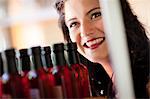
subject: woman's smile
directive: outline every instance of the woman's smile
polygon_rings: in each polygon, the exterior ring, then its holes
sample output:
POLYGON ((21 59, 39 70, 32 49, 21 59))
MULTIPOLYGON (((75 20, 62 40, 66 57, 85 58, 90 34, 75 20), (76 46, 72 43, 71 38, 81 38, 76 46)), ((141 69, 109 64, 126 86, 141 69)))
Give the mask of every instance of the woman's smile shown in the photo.
POLYGON ((105 37, 100 37, 98 38, 94 38, 89 40, 84 43, 83 42, 83 46, 84 48, 95 49, 98 47, 105 41, 105 37))

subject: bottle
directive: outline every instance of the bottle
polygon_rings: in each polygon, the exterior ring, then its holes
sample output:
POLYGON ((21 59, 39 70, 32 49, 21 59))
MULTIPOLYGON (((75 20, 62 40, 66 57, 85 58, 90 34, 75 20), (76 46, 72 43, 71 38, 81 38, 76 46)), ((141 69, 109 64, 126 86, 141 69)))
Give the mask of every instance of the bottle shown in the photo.
POLYGON ((45 51, 44 55, 46 64, 46 66, 48 69, 49 72, 50 70, 50 73, 53 67, 52 61, 51 58, 51 50, 50 46, 45 46, 44 49, 44 53, 45 51))
POLYGON ((42 81, 39 76, 42 75, 43 77, 43 71, 40 53, 41 53, 41 47, 39 46, 35 47, 33 47, 31 48, 32 54, 32 60, 34 69, 35 70, 31 72, 32 75, 30 77, 30 89, 31 87, 30 91, 30 95, 32 99, 37 99, 44 98, 44 92, 43 85, 42 81))
MULTIPOLYGON (((9 95, 13 98, 24 98, 25 96, 23 92, 23 89, 24 87, 21 82, 21 78, 19 74, 18 73, 17 67, 16 64, 16 58, 15 53, 16 55, 15 50, 16 49, 7 49, 9 50, 5 50, 6 60, 7 60, 7 64, 9 79, 7 83, 8 84, 6 88, 6 91, 3 92, 6 92, 6 94, 11 94, 9 95), (8 90, 8 93, 7 92, 8 90)), ((5 87, 3 87, 4 89, 5 90, 5 87)))
POLYGON ((23 73, 23 75, 27 76, 30 70, 30 58, 28 54, 28 49, 21 49, 20 51, 19 49, 20 55, 21 69, 23 73))
POLYGON ((52 48, 53 52, 52 54, 53 66, 53 70, 52 72, 55 77, 55 87, 53 88, 54 92, 55 99, 56 98, 73 98, 72 86, 71 77, 71 72, 66 62, 64 54, 64 44, 62 43, 56 43, 58 44, 53 44, 52 48))
POLYGON ((47 83, 47 86, 44 86, 48 88, 44 88, 49 90, 50 88, 51 90, 51 96, 48 94, 50 94, 49 91, 45 91, 48 93, 45 93, 48 98, 54 98, 53 93, 52 87, 54 87, 55 83, 55 79, 53 73, 52 75, 52 70, 53 66, 51 58, 51 50, 50 46, 47 46, 43 47, 43 53, 44 59, 43 59, 45 63, 46 70, 47 82, 49 81, 49 83, 47 83), (49 88, 47 87, 49 86, 49 88))
POLYGON ((29 79, 30 65, 30 59, 28 53, 28 49, 23 49, 19 50, 20 54, 20 58, 21 70, 21 80, 24 87, 23 89, 25 96, 26 99, 30 99, 31 98, 30 95, 30 83, 28 77, 29 79))
MULTIPOLYGON (((52 98, 53 96, 51 90, 52 88, 50 87, 52 87, 54 83, 53 84, 53 80, 49 79, 51 78, 50 76, 52 75, 47 74, 43 67, 41 56, 41 47, 39 46, 35 47, 30 48, 32 49, 33 62, 34 66, 34 67, 36 71, 37 77, 36 82, 34 82, 34 84, 36 83, 38 84, 37 88, 38 87, 40 94, 40 98, 52 98)), ((53 79, 53 74, 52 77, 53 79)))
POLYGON ((67 53, 69 66, 71 67, 71 68, 75 73, 75 77, 77 85, 78 89, 77 87, 79 93, 79 97, 81 98, 90 97, 91 95, 91 89, 90 84, 88 71, 87 67, 80 63, 78 54, 77 50, 77 46, 76 43, 72 42, 71 43, 67 43, 66 45, 66 49, 67 53))
POLYGON ((2 76, 4 72, 3 69, 3 63, 1 55, 1 52, 0 54, 0 98, 2 98, 2 94, 3 94, 2 89, 3 85, 2 87, 2 76))
MULTIPOLYGON (((9 81, 9 76, 8 73, 6 72, 6 70, 4 71, 4 66, 6 66, 6 64, 7 62, 6 62, 6 57, 3 57, 3 63, 1 63, 1 66, 3 66, 3 67, 1 67, 1 69, 2 71, 1 72, 2 73, 1 80, 2 81, 2 87, 1 87, 2 88, 2 96, 1 97, 2 99, 10 99, 11 98, 10 86, 8 82, 9 81), (3 72, 3 73, 2 72, 3 72)), ((1 54, 2 55, 2 54, 1 54)))

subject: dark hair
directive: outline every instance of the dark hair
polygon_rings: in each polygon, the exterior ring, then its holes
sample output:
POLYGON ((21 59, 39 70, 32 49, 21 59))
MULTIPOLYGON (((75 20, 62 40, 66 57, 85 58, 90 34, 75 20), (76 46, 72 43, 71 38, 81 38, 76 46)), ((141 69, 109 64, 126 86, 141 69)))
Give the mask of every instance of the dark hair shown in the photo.
MULTIPOLYGON (((131 8, 127 0, 120 0, 121 5, 122 9, 122 12, 125 26, 126 36, 127 36, 127 40, 129 51, 131 61, 131 65, 133 78, 134 83, 135 93, 136 97, 139 97, 143 95, 138 91, 140 89, 137 89, 142 87, 139 87, 141 83, 138 83, 137 79, 138 80, 142 80, 144 85, 148 82, 149 68, 149 49, 150 45, 148 37, 146 36, 146 32, 144 28, 137 18, 137 16, 133 13, 131 8), (139 79, 140 77, 144 79, 139 79)), ((63 31, 64 37, 65 40, 70 42, 71 41, 69 35, 69 31, 65 23, 64 19, 65 15, 63 10, 64 6, 64 2, 67 0, 57 0, 55 6, 60 16, 59 21, 59 25, 63 31)), ((146 91, 142 93, 146 93, 146 91)))
POLYGON ((65 19, 64 6, 64 2, 67 0, 57 0, 55 4, 55 7, 59 15, 59 20, 58 24, 60 28, 61 28, 63 33, 64 39, 66 42, 70 42, 71 40, 69 35, 69 31, 68 28, 65 23, 65 19))

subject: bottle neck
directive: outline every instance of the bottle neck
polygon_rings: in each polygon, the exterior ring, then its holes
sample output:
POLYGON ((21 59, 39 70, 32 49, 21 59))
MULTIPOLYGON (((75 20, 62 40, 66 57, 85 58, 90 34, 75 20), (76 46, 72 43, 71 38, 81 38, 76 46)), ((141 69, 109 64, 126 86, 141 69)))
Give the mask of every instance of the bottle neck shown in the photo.
POLYGON ((22 69, 24 71, 30 71, 30 60, 29 56, 24 56, 19 59, 21 59, 22 69))
POLYGON ((8 72, 9 73, 18 73, 16 63, 16 58, 12 56, 8 56, 10 57, 6 57, 7 59, 8 72))
POLYGON ((68 61, 70 65, 77 64, 79 64, 80 63, 78 53, 76 50, 69 50, 67 51, 68 55, 68 61))
POLYGON ((48 68, 52 66, 52 62, 50 53, 45 53, 45 58, 46 64, 48 68))
POLYGON ((34 67, 36 70, 42 68, 42 62, 41 55, 36 54, 38 55, 33 55, 33 59, 34 67))
POLYGON ((54 60, 53 59, 54 63, 53 65, 56 66, 65 66, 66 65, 66 61, 64 55, 64 53, 62 52, 54 52, 53 56, 54 60))
POLYGON ((0 53, 0 78, 3 74, 3 63, 2 58, 0 53))

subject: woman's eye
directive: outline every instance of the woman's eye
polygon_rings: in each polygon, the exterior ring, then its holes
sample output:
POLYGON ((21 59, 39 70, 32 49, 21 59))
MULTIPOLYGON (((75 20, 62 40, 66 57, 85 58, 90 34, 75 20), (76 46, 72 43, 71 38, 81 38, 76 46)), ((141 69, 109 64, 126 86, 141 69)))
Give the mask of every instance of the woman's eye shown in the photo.
POLYGON ((101 12, 96 12, 91 15, 91 19, 94 19, 101 16, 101 12))
POLYGON ((74 22, 70 24, 69 27, 71 28, 77 26, 77 22, 74 22))

